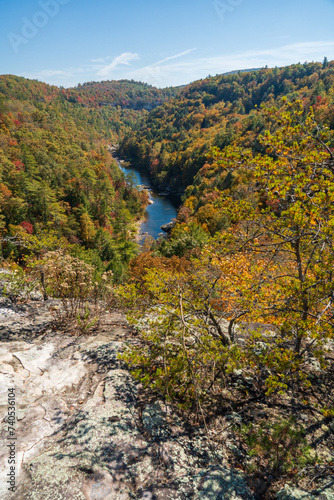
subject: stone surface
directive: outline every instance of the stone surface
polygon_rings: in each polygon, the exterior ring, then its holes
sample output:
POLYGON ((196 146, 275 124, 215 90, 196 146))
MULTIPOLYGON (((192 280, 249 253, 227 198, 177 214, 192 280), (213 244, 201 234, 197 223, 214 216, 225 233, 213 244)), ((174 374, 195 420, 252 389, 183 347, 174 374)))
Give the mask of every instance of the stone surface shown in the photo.
POLYGON ((218 468, 215 470, 209 471, 205 474, 201 489, 200 490, 195 498, 199 500, 214 500, 218 499, 235 500, 240 498, 245 499, 251 499, 252 497, 249 492, 243 479, 243 476, 226 468, 218 468))
POLYGON ((312 493, 293 487, 287 485, 281 490, 277 493, 276 498, 278 500, 317 500, 315 499, 322 500, 334 500, 334 480, 329 484, 325 485, 321 488, 319 488, 312 493))
POLYGON ((175 222, 173 221, 170 222, 165 224, 161 226, 161 230, 167 233, 168 233, 174 228, 175 224, 175 222))
MULTIPOLYGON (((150 499, 155 500, 215 499, 246 500, 252 498, 241 473, 226 468, 222 451, 210 448, 205 435, 200 430, 189 435, 181 421, 159 401, 148 401, 141 407, 138 402, 140 388, 117 355, 124 349, 124 340, 131 342, 131 329, 121 313, 115 311, 103 317, 97 335, 76 337, 52 329, 52 310, 59 306, 55 301, 37 302, 18 309, 7 302, 0 306, 13 312, 4 314, 0 330, 0 421, 5 421, 8 405, 6 401, 8 387, 15 387, 17 417, 16 427, 17 447, 17 489, 15 493, 8 493, 4 478, 8 470, 6 447, 0 447, 0 498, 6 500, 110 500, 150 499)), ((6 428, 1 426, 1 442, 7 441, 6 428)))

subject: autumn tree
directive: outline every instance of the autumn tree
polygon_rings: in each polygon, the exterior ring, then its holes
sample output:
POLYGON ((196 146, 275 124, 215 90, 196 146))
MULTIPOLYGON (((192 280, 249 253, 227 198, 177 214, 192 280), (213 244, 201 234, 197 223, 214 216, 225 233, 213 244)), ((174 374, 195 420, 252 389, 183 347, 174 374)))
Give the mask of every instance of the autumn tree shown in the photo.
MULTIPOLYGON (((270 108, 263 111, 269 128, 259 141, 266 147, 267 154, 252 157, 239 153, 239 164, 244 162, 245 168, 253 172, 257 192, 258 204, 247 218, 242 219, 223 236, 226 251, 233 255, 243 255, 256 265, 257 273, 252 272, 248 287, 241 291, 241 295, 247 299, 248 306, 245 310, 245 319, 272 324, 277 334, 274 343, 282 354, 275 359, 277 373, 272 375, 270 382, 284 388, 292 371, 304 378, 305 359, 312 355, 323 361, 325 348, 333 334, 333 244, 334 216, 333 212, 334 180, 334 166, 333 155, 328 142, 328 129, 317 124, 312 110, 305 116, 301 101, 291 104, 286 103, 282 109, 270 108)), ((273 357, 271 351, 266 360, 270 365, 273 357)))
POLYGON ((82 239, 85 243, 86 244, 91 244, 93 240, 96 233, 96 231, 93 223, 88 213, 84 212, 80 217, 80 223, 81 235, 82 239))
MULTIPOLYGON (((133 310, 139 303, 148 313, 148 323, 138 322, 146 343, 146 351, 129 354, 128 359, 139 367, 138 376, 176 398, 180 396, 182 404, 191 398, 197 404, 217 387, 217 380, 227 376, 242 361, 244 371, 254 375, 267 395, 287 390, 294 381, 308 386, 307 363, 309 358, 316 358, 324 369, 326 348, 333 335, 333 301, 334 163, 325 128, 317 124, 312 110, 306 115, 301 102, 283 104, 281 108, 266 108, 261 112, 267 123, 267 131, 258 139, 265 149, 265 153, 254 156, 252 152, 234 147, 225 149, 220 156, 221 168, 233 170, 238 175, 249 179, 248 189, 249 199, 240 200, 227 191, 226 196, 232 216, 230 227, 224 230, 192 260, 192 268, 176 273, 147 268, 145 279, 146 286, 138 288, 135 283, 125 292, 133 310)), ((225 207, 223 194, 220 206, 225 207)))

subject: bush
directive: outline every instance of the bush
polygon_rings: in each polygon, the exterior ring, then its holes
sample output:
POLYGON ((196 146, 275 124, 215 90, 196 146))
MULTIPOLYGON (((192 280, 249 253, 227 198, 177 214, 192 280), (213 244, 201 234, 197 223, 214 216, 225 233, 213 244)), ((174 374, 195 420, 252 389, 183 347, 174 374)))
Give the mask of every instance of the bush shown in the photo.
POLYGON ((43 258, 33 262, 30 266, 33 276, 40 275, 40 285, 43 290, 44 296, 50 296, 60 299, 62 304, 62 310, 60 314, 65 316, 66 319, 75 319, 79 328, 82 333, 86 331, 98 321, 98 315, 101 311, 101 307, 103 308, 109 305, 113 291, 112 280, 113 276, 111 272, 108 272, 98 275, 95 268, 79 259, 67 254, 62 251, 53 251, 45 254, 43 258), (95 315, 92 319, 92 314, 95 315))
POLYGON ((265 468, 267 473, 271 474, 275 477, 279 477, 281 473, 289 471, 296 467, 304 466, 318 460, 317 456, 311 458, 310 449, 304 436, 304 429, 298 427, 294 418, 291 417, 288 419, 271 420, 270 422, 262 422, 256 427, 252 424, 243 426, 241 430, 241 434, 247 445, 249 456, 252 457, 248 466, 249 470, 261 468, 265 468))
POLYGON ((26 300, 31 298, 34 292, 38 291, 39 285, 39 280, 35 277, 28 274, 19 266, 13 263, 8 265, 8 271, 6 268, 6 272, 1 273, 1 289, 2 294, 8 297, 11 301, 16 302, 19 300, 26 300))

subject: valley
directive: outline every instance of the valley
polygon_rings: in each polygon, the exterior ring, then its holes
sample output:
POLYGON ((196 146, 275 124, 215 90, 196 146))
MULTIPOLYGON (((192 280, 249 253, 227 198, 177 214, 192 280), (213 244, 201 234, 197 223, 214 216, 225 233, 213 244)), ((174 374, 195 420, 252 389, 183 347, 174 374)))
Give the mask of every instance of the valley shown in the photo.
POLYGON ((204 78, 184 86, 161 89, 133 80, 91 82, 66 89, 12 75, 0 75, 0 239, 1 245, 0 372, 4 387, 13 379, 19 395, 17 427, 22 439, 19 499, 75 498, 82 499, 251 499, 258 500, 333 499, 334 400, 334 278, 334 61, 324 61, 236 72, 204 78), (40 441, 32 420, 36 417, 41 429, 40 441), (62 486, 61 470, 69 476, 62 486))

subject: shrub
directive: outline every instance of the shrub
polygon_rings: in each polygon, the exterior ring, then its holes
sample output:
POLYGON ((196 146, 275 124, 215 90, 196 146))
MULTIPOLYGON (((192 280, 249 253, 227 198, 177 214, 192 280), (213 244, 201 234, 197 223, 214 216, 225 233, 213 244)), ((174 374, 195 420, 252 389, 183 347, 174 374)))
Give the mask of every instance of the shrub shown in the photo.
POLYGON ((108 272, 98 275, 94 267, 73 256, 67 254, 62 251, 54 251, 46 253, 42 259, 34 261, 30 266, 33 275, 40 275, 40 285, 42 288, 45 296, 50 296, 60 299, 62 304, 62 309, 61 314, 68 319, 75 319, 80 331, 84 332, 96 323, 101 309, 109 304, 111 297, 113 288, 112 283, 112 273, 108 272), (91 314, 96 314, 92 320, 91 314))
POLYGON ((10 263, 6 269, 7 272, 1 273, 1 282, 2 294, 6 296, 15 303, 20 299, 22 300, 26 300, 30 298, 34 292, 38 290, 39 286, 39 281, 36 276, 32 276, 24 271, 21 267, 14 263, 10 263))
POLYGON ((307 465, 317 460, 316 456, 311 457, 310 453, 310 449, 304 436, 304 429, 298 426, 293 416, 288 419, 271 420, 268 422, 261 422, 257 427, 252 424, 243 426, 240 432, 248 447, 249 456, 252 457, 248 466, 249 470, 261 468, 265 468, 267 472, 277 478, 282 472, 287 472, 296 467, 307 465))

